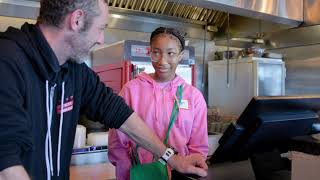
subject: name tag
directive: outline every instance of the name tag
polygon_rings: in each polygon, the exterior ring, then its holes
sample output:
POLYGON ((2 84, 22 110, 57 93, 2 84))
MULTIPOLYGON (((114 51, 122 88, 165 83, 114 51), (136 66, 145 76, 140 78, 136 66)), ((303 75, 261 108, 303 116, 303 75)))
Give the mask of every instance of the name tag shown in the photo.
POLYGON ((188 111, 189 107, 189 103, 188 100, 181 100, 181 102, 179 108, 182 109, 187 109, 188 111))

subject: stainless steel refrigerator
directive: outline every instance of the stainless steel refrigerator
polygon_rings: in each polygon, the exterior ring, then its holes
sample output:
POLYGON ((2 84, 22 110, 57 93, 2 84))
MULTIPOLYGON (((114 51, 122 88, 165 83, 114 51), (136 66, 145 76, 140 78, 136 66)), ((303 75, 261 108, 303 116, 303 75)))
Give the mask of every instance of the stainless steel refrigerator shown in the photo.
POLYGON ((276 59, 252 57, 247 58, 237 59, 238 60, 233 59, 229 61, 229 69, 228 71, 227 60, 213 61, 209 61, 208 76, 208 101, 209 106, 219 108, 221 113, 233 115, 240 115, 253 96, 281 96, 285 95, 285 80, 286 74, 285 63, 280 59, 276 59), (227 72, 229 72, 229 77, 228 79, 227 72))

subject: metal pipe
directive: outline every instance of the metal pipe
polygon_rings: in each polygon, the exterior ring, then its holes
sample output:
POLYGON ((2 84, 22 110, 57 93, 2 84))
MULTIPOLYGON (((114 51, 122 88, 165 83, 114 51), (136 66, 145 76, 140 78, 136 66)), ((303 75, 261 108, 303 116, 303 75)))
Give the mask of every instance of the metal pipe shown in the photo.
POLYGON ((204 43, 203 47, 204 45, 203 54, 203 64, 202 71, 203 69, 202 74, 202 82, 201 84, 203 90, 205 86, 204 81, 205 83, 205 60, 206 56, 205 58, 206 54, 206 39, 207 33, 206 35, 207 31, 207 25, 206 23, 204 30, 204 37, 203 39, 204 43))
POLYGON ((230 48, 230 15, 228 12, 227 17, 227 88, 231 87, 230 86, 230 79, 229 75, 230 67, 230 52, 229 54, 230 48))

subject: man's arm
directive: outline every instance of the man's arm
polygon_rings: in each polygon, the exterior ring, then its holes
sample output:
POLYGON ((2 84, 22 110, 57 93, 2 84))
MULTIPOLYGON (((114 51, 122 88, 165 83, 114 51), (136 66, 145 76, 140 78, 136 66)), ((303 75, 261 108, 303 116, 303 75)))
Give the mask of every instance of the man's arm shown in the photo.
MULTIPOLYGON (((137 114, 133 113, 124 123, 119 129, 127 135, 141 146, 153 153, 157 156, 160 157, 163 155, 166 149, 165 145, 161 142, 159 138, 151 131, 137 114)), ((194 154, 186 157, 178 156, 180 155, 175 155, 170 158, 168 162, 171 167, 183 173, 189 173, 196 174, 200 176, 206 176, 207 174, 206 169, 208 168, 205 162, 205 160, 202 156, 198 154, 194 154)))
POLYGON ((15 166, 7 168, 0 172, 0 180, 18 180, 16 179, 23 180, 30 180, 30 179, 24 168, 21 166, 15 166))
POLYGON ((15 59, 1 59, 4 57, 0 57, 0 104, 1 109, 0 114, 0 175, 1 179, 23 179, 23 177, 27 178, 29 176, 22 176, 26 175, 26 171, 22 168, 21 153, 23 153, 31 150, 33 145, 32 142, 32 137, 27 118, 27 113, 25 109, 25 103, 24 99, 25 89, 25 83, 20 68, 15 59), (15 178, 21 176, 21 178, 15 178), (14 171, 17 169, 17 172, 14 171))

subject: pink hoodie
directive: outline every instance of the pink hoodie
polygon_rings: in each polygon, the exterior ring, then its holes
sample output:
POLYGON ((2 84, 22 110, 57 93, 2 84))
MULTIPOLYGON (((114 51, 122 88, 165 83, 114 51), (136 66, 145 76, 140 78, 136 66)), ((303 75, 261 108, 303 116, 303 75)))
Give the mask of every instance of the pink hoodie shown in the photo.
MULTIPOLYGON (((149 75, 145 73, 140 73, 137 78, 127 83, 120 92, 120 94, 133 109, 157 135, 162 140, 164 140, 169 123, 175 97, 176 90, 179 85, 183 84, 183 98, 184 102, 188 102, 184 107, 180 107, 179 113, 174 125, 170 132, 168 144, 173 147, 178 151, 180 155, 188 155, 194 153, 199 153, 206 157, 208 152, 207 118, 207 108, 206 103, 200 91, 194 87, 186 83, 182 78, 178 76, 168 84, 165 88, 161 89, 158 83, 149 75)), ((135 147, 135 143, 128 138, 125 134, 112 128, 109 132, 109 147, 108 156, 112 164, 116 166, 116 174, 117 180, 124 180, 129 179, 129 170, 131 166, 130 157, 129 155, 130 147, 135 147)), ((153 154, 140 147, 138 150, 139 158, 142 163, 148 163, 153 161, 153 154)))

